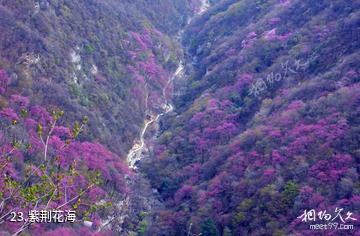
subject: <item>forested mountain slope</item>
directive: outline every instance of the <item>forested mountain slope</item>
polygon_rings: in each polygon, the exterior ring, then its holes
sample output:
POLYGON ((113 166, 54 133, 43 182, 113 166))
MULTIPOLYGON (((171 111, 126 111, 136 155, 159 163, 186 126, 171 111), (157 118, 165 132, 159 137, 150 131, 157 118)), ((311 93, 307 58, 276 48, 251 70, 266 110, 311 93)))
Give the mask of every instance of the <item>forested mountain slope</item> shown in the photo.
POLYGON ((176 39, 178 32, 200 6, 198 1, 166 0, 135 1, 119 0, 85 0, 75 1, 42 0, 38 1, 20 0, 0 0, 0 231, 0 235, 29 235, 117 235, 124 232, 135 232, 142 229, 138 225, 141 211, 147 202, 135 197, 144 198, 148 185, 125 164, 126 154, 139 134, 145 118, 163 109, 164 97, 163 92, 182 55, 180 46, 176 39), (59 221, 59 212, 75 211, 76 222, 66 222, 54 223, 55 217, 39 220, 40 211, 48 211, 55 210, 59 221), (128 209, 121 205, 130 199, 128 209))
POLYGON ((71 114, 64 118, 70 121, 85 115, 90 116, 89 133, 93 139, 98 139, 109 146, 114 152, 125 154, 138 131, 144 116, 144 95, 136 92, 144 89, 140 84, 139 74, 146 80, 151 80, 149 96, 152 100, 152 105, 156 108, 162 84, 169 71, 176 69, 178 53, 177 46, 169 36, 176 34, 192 12, 192 5, 186 1, 176 0, 154 1, 119 1, 115 0, 95 1, 55 1, 51 0, 31 1, 18 1, 2 0, 0 6, 0 67, 7 70, 12 78, 11 86, 24 95, 31 97, 33 102, 49 105, 60 106, 71 114))
POLYGON ((360 80, 359 76, 360 22, 360 2, 356 0, 151 0, 0 0, 0 235, 49 235, 151 235, 162 236, 273 235, 360 235, 360 184, 359 180, 360 144, 360 80), (12 212, 17 213, 50 209, 76 212, 76 222, 50 223, 11 221, 12 212), (354 226, 348 229, 313 230, 309 225, 329 222, 354 226), (138 156, 132 164, 124 163, 128 152, 138 156))
POLYGON ((142 163, 142 169, 165 201, 168 210, 154 212, 155 223, 149 228, 149 235, 225 235, 359 235, 359 225, 360 99, 359 69, 360 1, 262 0, 220 0, 200 17, 196 18, 186 29, 183 39, 187 51, 188 65, 188 78, 186 87, 181 88, 183 94, 176 99, 176 112, 166 117, 162 124, 163 130, 153 151, 152 157, 142 163), (355 225, 353 230, 335 230, 315 231, 309 229, 309 222, 302 222, 299 217, 306 210, 326 211, 334 215, 336 208, 343 208, 343 217, 349 211, 357 221, 347 218, 346 223, 355 225))

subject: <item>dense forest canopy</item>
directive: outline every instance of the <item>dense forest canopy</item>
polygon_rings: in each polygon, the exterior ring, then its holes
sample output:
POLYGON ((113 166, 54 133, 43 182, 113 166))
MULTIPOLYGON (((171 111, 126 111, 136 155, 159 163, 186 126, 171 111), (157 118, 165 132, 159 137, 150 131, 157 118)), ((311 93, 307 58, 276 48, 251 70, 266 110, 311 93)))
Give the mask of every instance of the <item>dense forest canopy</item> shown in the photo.
POLYGON ((360 235, 360 185, 359 178, 360 146, 360 86, 359 81, 360 1, 322 0, 81 0, 0 0, 0 235, 157 235, 162 236, 279 235, 360 235), (53 211, 52 222, 41 223, 42 212, 53 211))

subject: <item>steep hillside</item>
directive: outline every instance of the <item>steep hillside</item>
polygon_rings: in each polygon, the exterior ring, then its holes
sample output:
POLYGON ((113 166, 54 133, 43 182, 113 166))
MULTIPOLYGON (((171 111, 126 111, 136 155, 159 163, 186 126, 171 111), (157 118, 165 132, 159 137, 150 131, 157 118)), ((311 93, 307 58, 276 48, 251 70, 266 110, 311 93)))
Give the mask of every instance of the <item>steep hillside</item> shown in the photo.
POLYGON ((105 143, 115 152, 124 155, 129 148, 142 123, 145 109, 145 95, 136 92, 144 89, 139 83, 139 73, 146 81, 150 79, 149 86, 150 106, 157 106, 164 78, 177 67, 178 45, 168 36, 176 33, 192 13, 192 6, 185 1, 157 1, 118 1, 114 0, 98 1, 49 1, 0 1, 0 67, 7 70, 12 78, 12 86, 22 95, 30 96, 33 102, 50 106, 58 106, 68 111, 66 118, 69 122, 88 114, 90 119, 88 135, 105 143), (135 66, 142 66, 141 70, 131 70, 135 66))
POLYGON ((0 234, 63 235, 113 235, 135 233, 141 229, 142 210, 150 207, 157 202, 146 181, 129 169, 125 161, 126 154, 138 137, 144 121, 147 117, 162 111, 170 93, 169 79, 176 69, 182 55, 181 47, 176 39, 178 32, 187 22, 190 16, 199 10, 197 1, 168 0, 132 1, 107 0, 103 1, 23 1, 0 1, 0 194, 0 234), (75 212, 76 222, 66 221, 68 216, 58 216, 70 210, 75 212), (45 215, 41 212, 51 210, 58 212, 56 216, 39 219, 45 215), (63 222, 56 224, 60 217, 63 222))
MULTIPOLYGON (((148 235, 359 235, 360 186, 359 181, 360 143, 360 83, 359 72, 360 1, 260 0, 224 0, 216 2, 214 6, 187 27, 183 39, 187 52, 188 63, 187 68, 188 77, 185 87, 180 88, 182 94, 176 100, 176 110, 162 121, 162 130, 151 157, 141 163, 142 169, 165 202, 167 210, 153 212, 155 221, 148 230, 148 235), (302 222, 299 217, 306 210, 326 211, 334 216, 341 207, 344 220, 349 212, 354 214, 345 223, 353 225, 355 229, 315 231, 309 229, 309 222, 302 222)), ((318 218, 317 223, 325 222, 318 218)))
POLYGON ((322 0, 0 0, 0 235, 145 235, 154 236, 303 235, 360 235, 360 70, 360 0, 322 0), (49 209, 57 214, 51 217, 44 215, 49 209))

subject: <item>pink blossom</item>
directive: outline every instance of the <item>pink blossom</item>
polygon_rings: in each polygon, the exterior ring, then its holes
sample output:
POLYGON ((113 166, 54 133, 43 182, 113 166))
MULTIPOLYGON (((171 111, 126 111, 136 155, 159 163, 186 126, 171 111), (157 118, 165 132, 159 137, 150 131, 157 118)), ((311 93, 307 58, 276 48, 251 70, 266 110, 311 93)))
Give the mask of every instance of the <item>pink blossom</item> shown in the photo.
POLYGON ((208 110, 215 109, 218 107, 218 101, 215 99, 210 99, 208 102, 207 110, 208 108, 208 110))
POLYGON ((176 204, 180 203, 180 201, 184 199, 186 197, 190 197, 192 193, 193 189, 192 186, 185 185, 179 189, 175 194, 174 199, 176 204))
POLYGON ((263 173, 264 176, 268 178, 274 177, 276 173, 276 171, 274 169, 270 168, 271 169, 266 169, 263 173))
POLYGON ((251 48, 253 45, 256 39, 257 35, 257 33, 253 31, 249 33, 248 34, 246 37, 241 43, 242 48, 251 48))
POLYGON ((355 78, 359 76, 357 72, 353 69, 351 70, 349 70, 346 74, 347 77, 351 78, 355 78))
POLYGON ((26 97, 24 97, 20 95, 11 95, 11 102, 17 105, 18 105, 23 108, 27 107, 29 104, 29 99, 26 97))
POLYGON ((49 141, 50 146, 55 150, 61 150, 65 145, 64 141, 62 141, 59 137, 55 136, 52 136, 49 141))
POLYGON ((200 205, 204 203, 206 201, 207 195, 205 191, 200 191, 198 194, 197 204, 198 203, 200 205))
POLYGON ((280 154, 278 150, 273 150, 271 155, 272 157, 273 164, 281 163, 285 161, 286 160, 285 157, 280 154))
POLYGON ((58 137, 70 138, 71 136, 71 132, 69 128, 61 126, 58 126, 54 128, 53 133, 55 135, 60 136, 58 137))
POLYGON ((52 120, 53 120, 51 116, 44 107, 40 106, 34 106, 30 108, 30 111, 31 115, 35 117, 38 122, 44 125, 45 125, 52 122, 52 120))
POLYGON ((19 118, 15 111, 13 109, 9 108, 4 108, 4 109, 0 111, 0 117, 2 117, 10 121, 19 120, 19 118))
POLYGON ((106 82, 106 78, 102 75, 101 74, 97 74, 95 77, 95 82, 97 82, 99 84, 105 83, 106 82))
POLYGON ((278 138, 281 137, 282 134, 280 130, 279 129, 275 129, 270 131, 269 130, 269 135, 274 138, 278 138))

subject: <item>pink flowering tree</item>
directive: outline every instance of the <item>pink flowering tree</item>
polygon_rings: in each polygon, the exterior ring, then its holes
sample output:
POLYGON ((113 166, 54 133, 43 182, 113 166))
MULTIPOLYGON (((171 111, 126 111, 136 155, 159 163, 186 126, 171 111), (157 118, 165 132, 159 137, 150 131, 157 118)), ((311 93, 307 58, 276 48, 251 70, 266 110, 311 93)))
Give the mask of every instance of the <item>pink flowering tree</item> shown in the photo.
MULTIPOLYGON (((59 146, 53 146, 58 144, 53 144, 58 137, 53 132, 60 129, 56 125, 59 120, 63 115, 62 111, 53 112, 52 116, 47 117, 50 122, 46 125, 42 122, 37 123, 34 130, 32 128, 30 118, 27 110, 24 107, 19 114, 9 107, 0 112, 1 120, 1 153, 0 183, 1 187, 0 196, 0 224, 6 223, 8 218, 12 212, 25 212, 30 210, 45 209, 62 209, 77 208, 82 199, 86 202, 83 194, 100 182, 100 173, 95 171, 90 174, 91 178, 86 179, 78 173, 78 164, 75 159, 69 166, 62 166, 61 161, 61 156, 57 155, 55 148, 62 149, 66 149, 72 140, 79 134, 86 122, 86 118, 83 124, 76 123, 73 129, 68 133, 71 134, 65 142, 60 142, 59 146), (24 161, 30 157, 32 161, 24 161)), ((33 223, 29 222, 25 223, 16 227, 17 234, 29 227, 33 223)))
POLYGON ((90 221, 97 222, 100 218, 98 212, 110 209, 111 200, 107 193, 112 183, 119 193, 126 192, 124 176, 128 171, 126 167, 119 159, 100 144, 85 142, 80 142, 76 140, 88 122, 86 115, 81 122, 75 122, 71 128, 60 125, 64 111, 56 109, 49 113, 43 106, 30 106, 28 98, 18 95, 10 95, 9 100, 9 106, 0 110, 0 229, 16 235, 28 229, 36 230, 37 234, 41 234, 46 230, 47 224, 36 226, 34 221, 10 222, 13 212, 23 212, 24 218, 29 211, 56 210, 65 212, 71 210, 75 211, 77 219, 81 221, 90 221))

